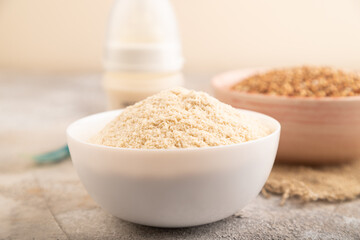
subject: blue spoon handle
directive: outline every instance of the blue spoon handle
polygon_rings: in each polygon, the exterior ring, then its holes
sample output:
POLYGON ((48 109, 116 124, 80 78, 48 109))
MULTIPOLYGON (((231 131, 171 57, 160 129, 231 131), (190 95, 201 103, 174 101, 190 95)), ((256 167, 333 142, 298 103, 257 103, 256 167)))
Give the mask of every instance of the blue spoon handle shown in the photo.
POLYGON ((69 149, 67 145, 64 146, 56 150, 33 156, 33 160, 38 164, 50 163, 54 163, 59 162, 71 156, 70 155, 69 149))

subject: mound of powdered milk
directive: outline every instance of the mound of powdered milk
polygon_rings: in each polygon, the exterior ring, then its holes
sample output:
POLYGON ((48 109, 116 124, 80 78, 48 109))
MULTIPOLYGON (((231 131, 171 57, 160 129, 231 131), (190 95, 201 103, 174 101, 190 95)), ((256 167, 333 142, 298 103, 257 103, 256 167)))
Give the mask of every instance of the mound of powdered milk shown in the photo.
POLYGON ((268 135, 273 131, 258 120, 237 110, 229 105, 223 103, 203 92, 200 92, 179 88, 163 91, 146 99, 124 109, 114 120, 109 123, 97 134, 90 139, 91 143, 120 148, 149 149, 192 148, 208 147, 241 143, 260 138, 268 135))

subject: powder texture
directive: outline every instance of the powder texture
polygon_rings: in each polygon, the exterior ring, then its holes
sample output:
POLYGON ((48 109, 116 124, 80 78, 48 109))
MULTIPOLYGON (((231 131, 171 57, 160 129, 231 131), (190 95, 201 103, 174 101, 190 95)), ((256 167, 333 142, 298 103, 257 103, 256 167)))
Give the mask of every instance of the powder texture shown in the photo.
POLYGON ((131 106, 126 108, 121 114, 108 124, 96 135, 90 139, 91 143, 122 148, 151 149, 192 148, 206 147, 235 144, 257 139, 266 136, 273 131, 256 119, 240 112, 229 105, 223 103, 203 92, 197 92, 181 88, 163 91, 131 106))
POLYGON ((347 164, 318 167, 303 166, 276 164, 273 169, 268 180, 263 189, 263 193, 266 197, 270 193, 282 195, 282 205, 289 198, 296 197, 306 202, 323 200, 331 202, 336 202, 355 199, 355 198, 360 197, 360 160, 358 160, 347 164))
POLYGON ((353 72, 347 72, 329 67, 303 66, 302 67, 298 67, 270 70, 270 71, 253 75, 239 82, 233 86, 234 90, 239 91, 272 95, 311 97, 344 97, 360 95, 360 74, 353 72))

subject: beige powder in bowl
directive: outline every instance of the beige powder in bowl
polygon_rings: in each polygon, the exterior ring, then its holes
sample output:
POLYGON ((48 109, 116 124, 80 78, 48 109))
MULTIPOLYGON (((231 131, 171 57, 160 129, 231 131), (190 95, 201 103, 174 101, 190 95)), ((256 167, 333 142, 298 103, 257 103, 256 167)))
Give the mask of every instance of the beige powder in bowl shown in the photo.
POLYGON ((89 139, 91 143, 120 148, 149 149, 192 148, 208 147, 241 143, 260 138, 270 134, 273 131, 258 120, 240 112, 229 105, 223 103, 203 92, 199 92, 180 88, 176 88, 161 92, 135 104, 123 110, 119 116, 109 123, 96 135, 89 139))

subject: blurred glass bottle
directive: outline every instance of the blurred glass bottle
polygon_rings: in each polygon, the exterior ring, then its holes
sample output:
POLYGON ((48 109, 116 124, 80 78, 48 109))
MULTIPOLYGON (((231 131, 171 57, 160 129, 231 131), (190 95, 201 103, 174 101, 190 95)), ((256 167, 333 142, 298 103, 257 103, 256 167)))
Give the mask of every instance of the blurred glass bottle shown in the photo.
POLYGON ((167 88, 183 85, 183 77, 181 71, 183 64, 183 59, 181 51, 181 47, 175 15, 171 6, 168 0, 119 0, 115 1, 109 23, 108 34, 105 49, 104 64, 105 72, 103 80, 103 85, 108 97, 108 106, 111 110, 125 107, 167 88))

